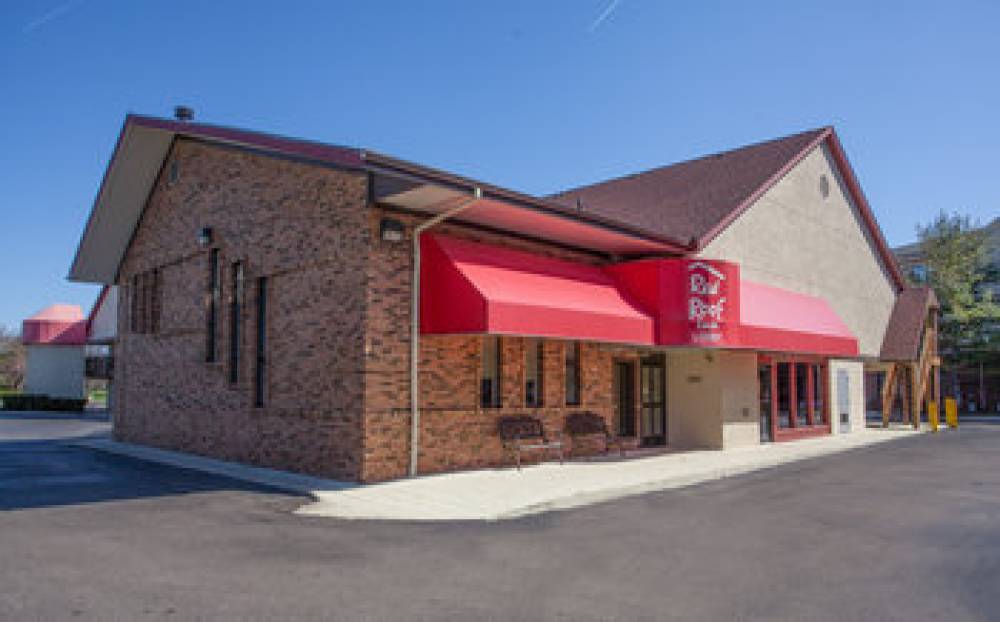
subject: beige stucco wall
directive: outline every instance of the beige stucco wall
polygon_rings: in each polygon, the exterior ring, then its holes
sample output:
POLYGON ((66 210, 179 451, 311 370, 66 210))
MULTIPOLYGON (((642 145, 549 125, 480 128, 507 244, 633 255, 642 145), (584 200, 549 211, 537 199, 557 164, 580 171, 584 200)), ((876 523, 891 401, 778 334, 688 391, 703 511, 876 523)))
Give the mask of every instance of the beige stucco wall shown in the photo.
POLYGON ((720 393, 722 401, 722 440, 724 448, 739 447, 760 444, 759 394, 757 357, 755 353, 735 352, 723 352, 717 357, 719 372, 723 380, 723 389, 720 393))
POLYGON ((673 448, 726 448, 759 444, 759 418, 756 379, 757 367, 755 353, 676 350, 667 353, 668 441, 673 448))
POLYGON ((856 207, 825 145, 816 148, 705 248, 701 255, 740 263, 742 278, 824 298, 859 339, 860 352, 864 356, 877 356, 895 298, 895 289, 856 207), (823 174, 829 181, 829 194, 825 199, 820 192, 820 179, 823 174))
POLYGON ((30 345, 26 347, 26 362, 24 386, 24 393, 46 395, 51 397, 79 399, 84 397, 85 354, 83 346, 30 345))
POLYGON ((834 433, 842 433, 840 390, 838 382, 838 370, 846 370, 849 380, 849 397, 846 402, 849 408, 850 432, 855 433, 865 428, 864 372, 864 365, 861 361, 838 360, 829 360, 828 384, 830 392, 830 406, 834 433))

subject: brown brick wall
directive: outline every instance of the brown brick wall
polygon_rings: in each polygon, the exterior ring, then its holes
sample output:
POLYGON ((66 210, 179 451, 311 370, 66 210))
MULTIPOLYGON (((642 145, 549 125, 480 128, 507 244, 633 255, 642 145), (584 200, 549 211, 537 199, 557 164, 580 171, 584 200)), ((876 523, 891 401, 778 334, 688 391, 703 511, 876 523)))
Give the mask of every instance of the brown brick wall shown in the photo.
MULTIPOLYGON (((481 336, 423 336, 421 340, 421 431, 419 471, 425 473, 508 464, 511 458, 504 455, 496 429, 499 417, 515 414, 531 414, 542 419, 549 434, 561 433, 567 413, 586 410, 603 415, 613 430, 615 425, 612 398, 612 366, 615 358, 638 358, 638 351, 626 348, 611 348, 588 342, 582 345, 582 385, 580 406, 566 406, 564 388, 564 341, 547 339, 544 344, 543 407, 529 408, 524 406, 524 337, 502 337, 502 408, 480 408, 478 394, 481 359, 481 336)), ((410 285, 412 265, 412 242, 409 236, 414 219, 394 212, 391 216, 407 223, 407 240, 397 243, 374 242, 368 264, 368 314, 366 318, 366 400, 363 480, 376 481, 406 476, 409 460, 410 417, 409 402, 409 367, 410 285)), ((445 224, 433 231, 577 261, 598 262, 598 257, 495 233, 445 224)), ((579 455, 604 451, 603 440, 578 438, 575 447, 567 447, 568 453, 579 455)), ((382 212, 376 208, 371 215, 373 231, 382 212)))
POLYGON ((367 186, 364 175, 183 140, 176 143, 169 158, 178 162, 178 180, 159 179, 122 266, 115 407, 115 434, 118 439, 280 468, 355 479, 360 473, 363 351, 364 269, 368 239, 365 211, 367 186), (161 272, 163 307, 159 331, 155 334, 129 334, 128 327, 131 275, 157 267, 161 272), (206 323, 205 300, 208 278, 208 250, 197 246, 197 232, 206 225, 214 230, 214 245, 221 250, 222 289, 216 363, 205 363, 206 323), (256 277, 268 276, 268 367, 265 408, 253 407, 256 277), (246 284, 243 302, 239 382, 228 383, 230 264, 237 259, 245 263, 246 284))
MULTIPOLYGON (((367 187, 364 175, 181 139, 169 156, 178 163, 178 180, 159 179, 122 266, 114 409, 115 434, 118 439, 256 464, 342 478, 378 481, 406 475, 409 456, 409 340, 412 243, 386 243, 377 236, 382 208, 366 207, 367 187), (152 335, 128 332, 131 275, 155 268, 161 273, 162 309, 159 330, 152 335), (205 363, 208 250, 197 245, 197 232, 210 226, 221 255, 222 290, 216 363, 205 363), (268 366, 265 408, 253 407, 256 278, 268 276, 268 366), (243 301, 240 380, 232 385, 228 378, 230 266, 236 259, 245 263, 246 285, 243 301)), ((602 414, 613 425, 611 365, 616 357, 637 358, 636 350, 585 343, 582 349, 582 404, 564 405, 564 341, 551 340, 544 343, 544 406, 530 409, 524 406, 524 338, 503 338, 503 406, 492 410, 479 408, 480 336, 425 336, 421 347, 421 473, 507 463, 495 430, 499 416, 528 413, 541 417, 551 435, 562 430, 566 414, 584 409, 602 414)), ((577 261, 600 262, 600 257, 491 232, 445 224, 438 232, 577 261)), ((583 454, 604 450, 599 439, 580 439, 568 453, 583 454)), ((394 211, 393 216, 412 226, 414 218, 394 211)))

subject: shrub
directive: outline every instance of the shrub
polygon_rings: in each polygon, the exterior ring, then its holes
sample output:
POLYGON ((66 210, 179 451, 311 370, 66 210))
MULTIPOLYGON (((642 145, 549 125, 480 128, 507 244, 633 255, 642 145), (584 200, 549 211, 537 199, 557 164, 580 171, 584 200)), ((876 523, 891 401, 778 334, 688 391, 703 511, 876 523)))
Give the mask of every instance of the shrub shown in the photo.
POLYGON ((53 398, 46 395, 22 394, 0 396, 0 409, 8 411, 49 411, 82 412, 86 405, 86 399, 58 398, 53 398))

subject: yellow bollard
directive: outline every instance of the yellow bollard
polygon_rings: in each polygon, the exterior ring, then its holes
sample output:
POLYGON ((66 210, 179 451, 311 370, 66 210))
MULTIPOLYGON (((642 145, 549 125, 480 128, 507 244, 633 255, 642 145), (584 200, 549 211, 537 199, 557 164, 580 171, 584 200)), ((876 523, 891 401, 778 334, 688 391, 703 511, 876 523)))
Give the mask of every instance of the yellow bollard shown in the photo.
POLYGON ((934 401, 930 401, 927 405, 928 409, 928 419, 930 427, 933 432, 937 432, 939 427, 939 414, 938 403, 934 401))
POLYGON ((957 403, 954 398, 945 398, 945 417, 947 425, 951 428, 958 428, 958 418, 957 403))

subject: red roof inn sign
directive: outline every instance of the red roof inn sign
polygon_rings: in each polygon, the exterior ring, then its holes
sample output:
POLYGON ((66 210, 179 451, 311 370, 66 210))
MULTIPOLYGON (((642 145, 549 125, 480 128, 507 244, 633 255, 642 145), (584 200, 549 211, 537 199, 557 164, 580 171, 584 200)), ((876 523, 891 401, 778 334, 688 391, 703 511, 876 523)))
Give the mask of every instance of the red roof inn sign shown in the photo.
POLYGON ((655 259, 624 263, 608 267, 626 292, 642 306, 653 312, 656 320, 656 333, 655 342, 659 345, 693 345, 709 347, 736 346, 739 340, 738 332, 740 316, 740 281, 738 265, 728 262, 715 260, 681 259, 655 259))
POLYGON ((727 274, 705 261, 694 261, 687 264, 688 280, 688 321, 691 342, 715 346, 723 340, 723 330, 727 325, 727 311, 731 312, 728 303, 727 274))

